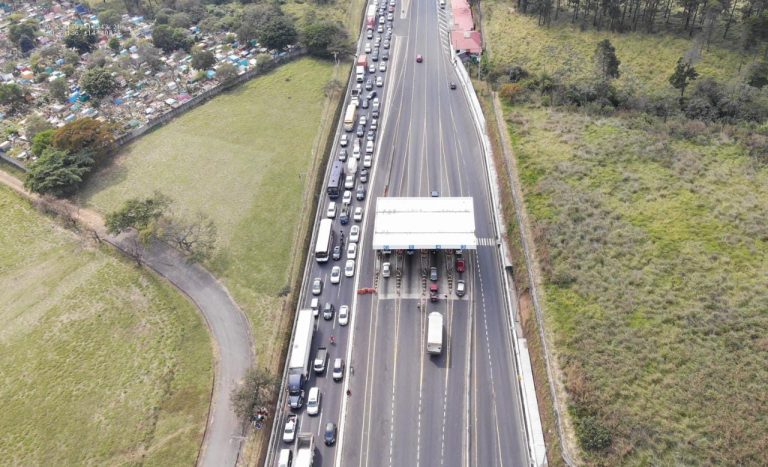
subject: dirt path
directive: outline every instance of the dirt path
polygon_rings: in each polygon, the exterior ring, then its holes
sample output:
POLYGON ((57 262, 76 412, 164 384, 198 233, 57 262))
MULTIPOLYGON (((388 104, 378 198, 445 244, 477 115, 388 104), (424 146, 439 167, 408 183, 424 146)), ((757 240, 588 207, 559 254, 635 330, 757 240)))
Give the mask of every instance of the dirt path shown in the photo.
MULTIPOLYGON (((107 234, 102 217, 94 211, 77 207, 64 200, 63 203, 74 218, 101 238, 133 258, 138 254, 144 264, 168 280, 191 299, 203 315, 213 340, 216 359, 214 371, 214 383, 205 434, 198 458, 198 466, 236 466, 244 438, 244 428, 232 411, 229 401, 231 392, 238 386, 246 371, 253 363, 253 339, 250 333, 250 327, 245 316, 235 303, 228 291, 213 275, 199 265, 188 264, 182 254, 164 243, 157 242, 141 247, 129 233, 115 237, 107 234)), ((40 197, 27 191, 20 180, 0 170, 0 182, 29 199, 39 201, 40 197)))

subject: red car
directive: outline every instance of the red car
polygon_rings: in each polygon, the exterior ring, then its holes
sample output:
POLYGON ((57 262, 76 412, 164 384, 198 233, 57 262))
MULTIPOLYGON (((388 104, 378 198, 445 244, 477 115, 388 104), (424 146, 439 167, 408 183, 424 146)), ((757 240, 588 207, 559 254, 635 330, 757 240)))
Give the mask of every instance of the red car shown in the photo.
POLYGON ((430 298, 431 302, 437 302, 438 300, 438 288, 437 284, 433 283, 431 284, 430 285, 430 298))
POLYGON ((423 60, 423 59, 422 55, 418 54, 416 56, 416 61, 417 63, 421 63, 423 60))
POLYGON ((465 270, 465 262, 463 258, 456 258, 455 268, 458 273, 463 273, 465 270))

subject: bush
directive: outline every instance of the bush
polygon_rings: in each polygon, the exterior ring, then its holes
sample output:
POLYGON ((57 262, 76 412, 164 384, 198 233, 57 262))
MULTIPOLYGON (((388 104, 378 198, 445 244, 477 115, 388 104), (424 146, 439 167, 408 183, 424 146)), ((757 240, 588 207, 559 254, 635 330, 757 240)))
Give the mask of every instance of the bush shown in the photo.
POLYGON ((104 68, 97 67, 87 71, 82 77, 80 83, 84 91, 96 98, 103 98, 114 92, 117 87, 117 83, 111 72, 104 68))
POLYGON ((71 154, 66 151, 49 148, 35 161, 31 164, 24 183, 25 187, 34 192, 44 194, 48 194, 56 196, 63 196, 73 193, 79 186, 90 171, 94 161, 88 152, 82 152, 71 154))
POLYGON ((577 437, 582 448, 587 451, 602 451, 610 447, 612 443, 612 438, 611 431, 606 427, 594 416, 578 417, 575 422, 575 428, 577 437))
POLYGON ((518 103, 524 100, 525 96, 525 90, 522 85, 515 83, 511 83, 507 84, 503 84, 500 88, 499 95, 509 103, 512 104, 518 103))

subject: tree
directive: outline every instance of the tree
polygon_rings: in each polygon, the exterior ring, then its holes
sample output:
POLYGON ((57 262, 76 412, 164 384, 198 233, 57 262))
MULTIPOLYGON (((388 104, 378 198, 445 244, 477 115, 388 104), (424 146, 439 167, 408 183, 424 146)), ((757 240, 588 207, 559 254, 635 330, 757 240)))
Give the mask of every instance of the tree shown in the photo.
POLYGON ((761 89, 768 84, 768 60, 760 60, 762 61, 755 62, 750 66, 747 72, 747 83, 751 86, 761 89))
POLYGON ((115 11, 111 9, 106 9, 98 14, 99 23, 102 25, 113 29, 120 23, 121 19, 121 15, 115 11))
POLYGON ((73 153, 84 151, 90 151, 97 163, 103 159, 114 150, 114 138, 112 125, 87 117, 73 121, 56 130, 53 137, 53 143, 55 147, 73 153))
POLYGON ((51 97, 56 100, 62 103, 66 101, 68 88, 67 83, 65 78, 59 78, 49 82, 48 86, 48 90, 51 97))
POLYGON ((24 89, 20 86, 14 83, 5 83, 0 85, 0 104, 8 105, 15 111, 26 102, 24 89))
POLYGON ((20 23, 16 22, 11 24, 8 29, 8 39, 20 49, 22 53, 27 53, 35 47, 35 38, 38 30, 37 23, 33 21, 25 21, 20 23))
POLYGON ((191 66, 195 69, 200 70, 205 70, 211 67, 216 61, 214 55, 209 51, 196 50, 198 51, 193 51, 192 56, 191 66))
POLYGON ((81 78, 80 83, 83 90, 94 97, 99 98, 103 98, 114 92, 117 87, 117 82, 109 70, 101 67, 97 67, 87 71, 81 78))
POLYGON ((216 77, 223 83, 235 78, 238 74, 236 67, 230 63, 227 62, 220 65, 216 70, 216 77))
POLYGON ((33 141, 36 135, 42 132, 53 128, 52 124, 46 119, 42 116, 35 113, 26 118, 26 136, 29 140, 33 141))
POLYGON ((321 21, 308 24, 302 31, 302 43, 306 46, 309 53, 316 56, 325 57, 332 57, 334 53, 344 55, 349 45, 347 34, 345 29, 333 22, 329 21, 321 21))
POLYGON ((93 30, 83 27, 77 27, 69 30, 64 39, 65 45, 69 48, 76 49, 81 54, 89 52, 92 50, 93 46, 97 41, 97 37, 93 30))
POLYGON ((52 147, 53 143, 53 137, 55 130, 53 129, 48 129, 37 133, 32 139, 31 152, 36 157, 40 157, 44 153, 46 149, 52 147))
POLYGON ((89 172, 93 164, 93 160, 87 152, 81 152, 72 154, 64 150, 49 148, 35 161, 31 163, 24 184, 26 188, 37 193, 61 196, 73 193, 89 172))
POLYGON ((158 71, 163 68, 164 63, 161 58, 161 50, 147 42, 140 42, 137 46, 137 53, 140 63, 145 63, 154 71, 158 71))
POLYGON ((190 17, 187 13, 181 12, 172 14, 169 18, 168 24, 172 27, 177 28, 187 28, 192 25, 192 21, 190 17))
POLYGON ((119 40, 116 36, 112 36, 108 42, 108 46, 114 53, 118 53, 120 51, 121 45, 119 40))
POLYGON ((236 414, 243 423, 250 421, 262 407, 269 406, 278 388, 278 380, 265 369, 251 368, 247 372, 242 386, 234 390, 231 396, 231 403, 236 414))
POLYGON ((105 221, 107 232, 113 235, 117 235, 130 229, 137 230, 141 239, 146 242, 154 233, 154 226, 158 219, 165 215, 172 202, 170 198, 156 190, 152 195, 146 198, 134 198, 126 200, 121 207, 114 211, 107 214, 105 221))
POLYGON ((286 16, 280 16, 271 19, 265 23, 259 33, 259 40, 266 48, 281 50, 287 45, 295 43, 298 37, 298 34, 294 26, 293 20, 286 16))
POLYGON ((620 60, 617 58, 615 48, 607 38, 598 43, 595 51, 594 58, 598 75, 603 81, 607 81, 618 78, 620 74, 619 70, 620 60))
POLYGON ((202 262, 210 258, 214 252, 217 240, 217 229, 213 221, 205 213, 200 212, 191 218, 176 216, 162 216, 157 223, 156 236, 162 240, 172 245, 187 255, 187 260, 192 263, 202 262))
POLYGON ((152 34, 152 40, 155 46, 163 50, 164 52, 169 53, 180 49, 188 51, 192 44, 192 40, 187 35, 186 30, 179 28, 173 28, 167 25, 160 24, 154 27, 152 34))
POLYGON ((680 90, 681 92, 680 98, 683 98, 686 87, 694 80, 698 77, 698 73, 692 65, 684 61, 682 57, 678 59, 674 72, 669 78, 670 84, 675 88, 680 90))

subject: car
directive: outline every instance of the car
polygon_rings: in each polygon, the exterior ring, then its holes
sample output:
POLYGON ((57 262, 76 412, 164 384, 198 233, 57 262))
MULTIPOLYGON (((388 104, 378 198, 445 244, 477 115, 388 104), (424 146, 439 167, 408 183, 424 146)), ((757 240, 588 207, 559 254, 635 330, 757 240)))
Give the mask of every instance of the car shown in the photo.
POLYGON ((362 84, 360 83, 356 83, 355 87, 352 90, 352 96, 357 96, 361 94, 362 90, 362 84))
POLYGON ((333 380, 338 382, 343 379, 344 369, 345 367, 343 358, 335 358, 333 366, 333 380))
POLYGON ((364 168, 370 168, 372 165, 372 155, 370 154, 366 154, 363 160, 363 164, 364 168))
POLYGON ((365 85, 365 89, 369 91, 372 90, 373 86, 373 82, 370 78, 366 80, 365 85))
POLYGON ((416 56, 416 61, 417 63, 421 63, 423 62, 423 58, 422 55, 418 54, 416 56))
POLYGON ((430 301, 433 302, 437 302, 439 298, 438 295, 438 285, 435 283, 431 284, 430 285, 430 301))
POLYGON ((349 209, 348 205, 343 205, 339 216, 340 223, 345 226, 349 221, 349 209))
POLYGON ((367 100, 370 100, 376 98, 378 94, 377 95, 377 91, 373 90, 374 91, 369 92, 367 96, 366 97, 367 100))
POLYGON ((384 32, 384 28, 383 25, 379 24, 377 28, 377 32, 380 33, 384 32))
POLYGON ((324 442, 326 446, 332 446, 336 441, 337 429, 336 424, 332 422, 328 422, 326 425, 324 435, 324 442))
POLYGON ((364 126, 360 125, 358 125, 355 132, 356 136, 361 137, 363 137, 365 133, 365 129, 364 126))
POLYGON ((387 278, 389 278, 391 273, 391 267, 390 262, 384 262, 382 265, 382 277, 387 278))
POLYGON ((356 198, 359 202, 360 201, 364 200, 366 195, 366 190, 364 186, 363 185, 359 185, 356 190, 356 198))
POLYGON ((328 358, 328 352, 326 347, 318 347, 313 364, 313 369, 315 373, 319 375, 324 373, 326 369, 328 358))
POLYGON ((363 183, 367 183, 369 174, 369 172, 367 168, 363 168, 360 172, 360 182, 363 183))
POLYGON ((359 120, 359 124, 365 126, 368 122, 367 117, 366 115, 362 115, 359 120))
POLYGON ((463 273, 465 270, 465 260, 461 257, 457 257, 455 263, 455 268, 458 273, 463 273))
POLYGON ((466 292, 466 288, 465 281, 463 280, 458 280, 456 286, 456 295, 460 297, 464 296, 466 292))
POLYGON ((335 306, 331 303, 328 302, 324 304, 323 311, 323 318, 326 320, 331 320, 333 317, 335 310, 335 306))
POLYGON ((360 233, 360 226, 356 225, 353 225, 350 229, 349 238, 349 242, 353 242, 355 243, 359 241, 360 233))
POLYGON ((355 176, 354 174, 350 174, 345 176, 344 188, 348 190, 350 190, 354 188, 355 184, 355 176))
MULTIPOLYGON (((379 64, 379 68, 378 68, 380 72, 386 72, 387 68, 387 67, 386 63, 382 62, 379 64)), ((387 41, 387 44, 389 44, 389 41, 387 41)), ((384 48, 388 48, 388 45, 387 47, 384 48)))
POLYGON ((327 217, 332 219, 336 217, 337 210, 337 206, 336 202, 332 201, 330 201, 328 205, 327 212, 327 217))
POLYGON ((368 39, 372 39, 373 37, 373 31, 370 29, 368 29, 366 34, 366 38, 368 39))
POLYGON ((341 256, 341 246, 337 245, 333 247, 332 254, 332 258, 335 262, 336 261, 340 260, 341 256))
POLYGON ((344 326, 348 325, 349 319, 349 306, 347 305, 342 305, 340 308, 338 318, 339 325, 344 326))
POLYGON ((449 87, 451 90, 455 90, 457 87, 457 86, 455 82, 451 82, 449 83, 449 87))
POLYGON ((380 102, 378 98, 374 98, 372 102, 373 108, 374 110, 378 110, 380 105, 380 102))
POLYGON ((393 21, 394 17, 393 13, 391 12, 390 11, 387 15, 387 21, 393 21))
POLYGON ((374 141, 375 139, 376 132, 373 130, 369 130, 366 134, 366 140, 369 141, 374 141))
POLYGON ((312 288, 311 287, 312 293, 313 295, 317 296, 321 294, 323 289, 323 284, 322 279, 318 277, 313 279, 312 288))
POLYGON ((369 141, 366 142, 366 149, 365 151, 367 156, 373 154, 374 150, 374 142, 369 140, 369 141))
POLYGON ((342 148, 339 152, 338 154, 338 158, 341 162, 345 162, 347 160, 348 156, 348 152, 346 148, 342 148))
POLYGON ((350 190, 345 190, 343 195, 342 204, 346 204, 347 205, 351 204, 352 198, 352 194, 350 190))
POLYGON ((378 76, 376 79, 375 84, 378 87, 382 87, 383 85, 383 78, 382 76, 378 76))
POLYGON ((384 61, 388 61, 389 57, 389 53, 388 50, 385 49, 382 53, 381 55, 381 59, 384 61))
POLYGON ((379 36, 378 35, 374 41, 374 47, 379 47, 381 43, 381 37, 379 36))
POLYGON ((373 118, 371 119, 370 128, 372 130, 377 130, 378 126, 378 120, 377 118, 373 118))
POLYGON ((387 7, 387 12, 393 13, 394 11, 394 7, 395 6, 391 5, 387 7))
POLYGON ((379 17, 378 22, 381 25, 383 25, 385 21, 385 18, 382 16, 383 17, 379 17))
POLYGON ((364 48, 364 50, 366 54, 371 53, 372 48, 370 42, 366 42, 364 48))
POLYGON ((389 40, 385 40, 382 44, 382 47, 385 49, 389 49, 390 47, 390 42, 389 40))
POLYGON ((363 100, 361 104, 361 106, 363 109, 367 109, 369 106, 369 102, 367 100, 363 100))
POLYGON ((357 245, 356 243, 352 242, 350 242, 347 246, 347 259, 356 259, 357 245))
POLYGON ((307 414, 311 416, 318 415, 320 411, 321 403, 321 395, 320 391, 318 387, 313 387, 309 390, 309 394, 307 400, 307 414))
POLYGON ((372 63, 368 66, 368 73, 371 74, 375 73, 376 69, 376 65, 372 63))
POLYGON ((349 278, 354 276, 355 268, 355 261, 350 259, 346 261, 345 266, 344 275, 349 278))
POLYGON ((314 296, 311 300, 310 304, 310 308, 313 312, 313 317, 317 317, 319 313, 319 298, 315 297, 314 296))
POLYGON ((371 111, 371 117, 374 118, 378 119, 380 114, 378 109, 375 109, 371 111))
POLYGON ((348 137, 346 134, 342 134, 341 138, 339 143, 342 148, 346 147, 348 145, 348 141, 349 141, 348 137))
POLYGON ((436 282, 438 279, 438 272, 437 267, 432 266, 430 269, 430 280, 434 282, 436 282))
POLYGON ((290 443, 294 442, 296 435, 297 422, 298 418, 296 414, 289 414, 286 419, 284 426, 283 434, 282 438, 284 443, 290 443))
POLYGON ((338 284, 340 283, 341 271, 339 266, 334 266, 331 271, 330 278, 330 282, 333 284, 338 284))
POLYGON ((439 197, 439 192, 435 190, 431 191, 431 197, 439 197))
POLYGON ((378 50, 374 50, 371 54, 371 60, 375 62, 378 61, 379 57, 379 55, 378 50))

